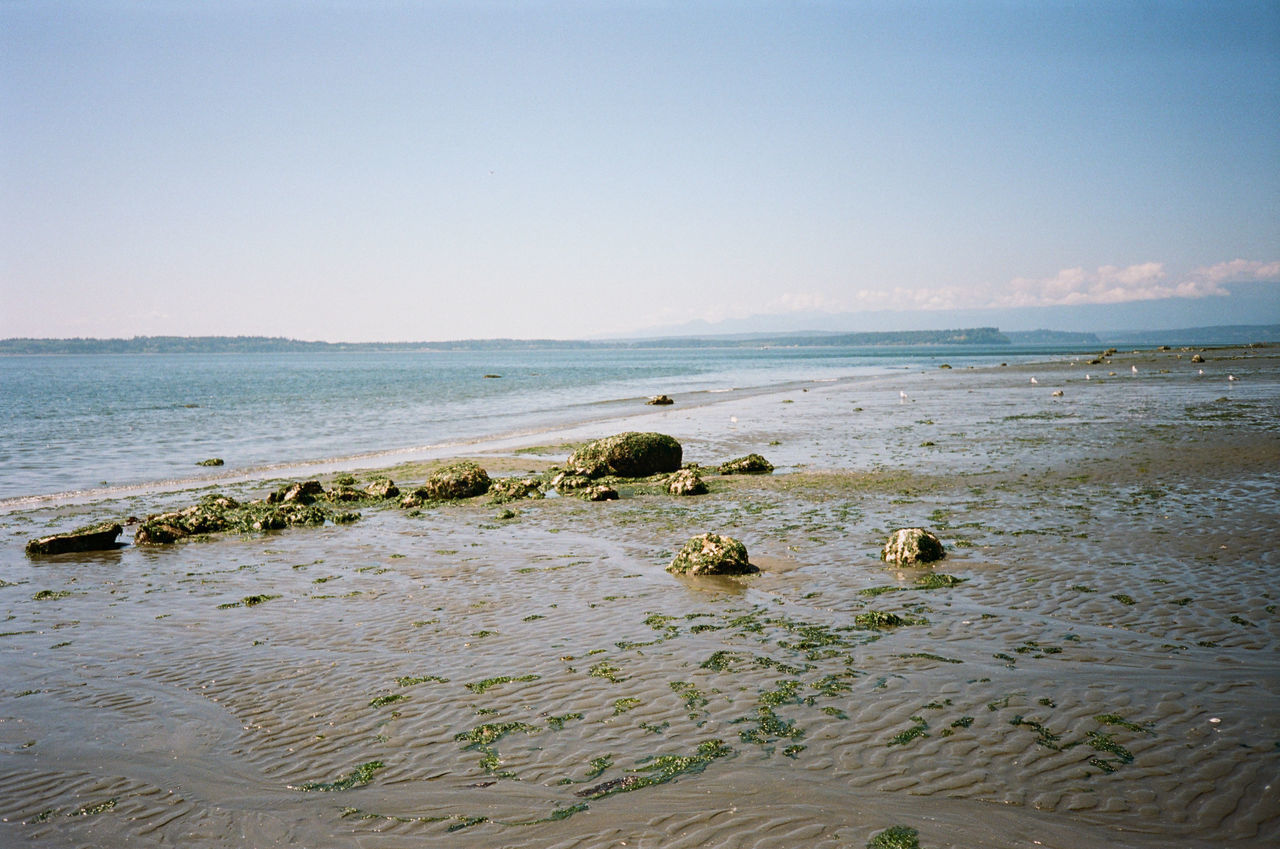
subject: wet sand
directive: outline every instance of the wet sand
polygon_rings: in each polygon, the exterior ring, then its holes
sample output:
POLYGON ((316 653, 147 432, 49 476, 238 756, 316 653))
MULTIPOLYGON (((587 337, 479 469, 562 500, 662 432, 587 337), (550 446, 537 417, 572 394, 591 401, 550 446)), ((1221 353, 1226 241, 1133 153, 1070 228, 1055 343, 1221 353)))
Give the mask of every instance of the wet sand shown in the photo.
MULTIPOLYGON (((957 368, 798 386, 701 405, 638 409, 636 416, 530 438, 531 454, 506 443, 473 455, 493 473, 536 472, 566 458, 565 444, 628 429, 662 430, 683 441, 686 460, 709 465, 756 450, 780 467, 770 477, 710 477, 711 494, 682 499, 624 486, 620 502, 590 503, 568 497, 494 505, 485 498, 423 510, 369 509, 353 524, 28 560, 21 544, 53 529, 191 503, 203 492, 149 493, 109 503, 55 505, 0 515, 0 845, 26 846, 861 847, 886 827, 908 825, 927 847, 1066 847, 1268 846, 1280 841, 1280 616, 1280 348, 1209 351, 1202 366, 1186 350, 1117 355, 1101 366, 1070 361, 984 370, 957 368), (709 530, 741 538, 761 574, 743 578, 676 579, 663 569, 686 538, 709 530), (950 552, 934 569, 888 569, 877 557, 888 531, 905 525, 933 528, 950 552), (876 631, 862 614, 895 613, 907 624, 876 631)), ((425 476, 423 465, 392 469, 402 487, 425 476)), ((248 481, 226 491, 260 498, 272 485, 248 481)))

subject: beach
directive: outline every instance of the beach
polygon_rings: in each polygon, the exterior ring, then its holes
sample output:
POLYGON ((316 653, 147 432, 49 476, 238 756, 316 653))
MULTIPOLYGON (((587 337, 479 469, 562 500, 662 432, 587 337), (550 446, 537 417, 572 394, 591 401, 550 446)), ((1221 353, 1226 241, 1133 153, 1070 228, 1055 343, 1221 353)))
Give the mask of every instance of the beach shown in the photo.
MULTIPOLYGON (((1280 841, 1280 553, 1280 346, 1205 350, 1202 365, 1186 349, 1116 353, 1097 365, 1080 356, 984 368, 934 367, 802 382, 651 408, 640 402, 581 423, 459 448, 494 476, 546 474, 586 440, 630 430, 670 433, 706 472, 709 494, 674 498, 653 481, 619 484, 620 500, 597 503, 566 495, 496 504, 487 496, 419 508, 363 507, 356 522, 29 559, 26 540, 92 522, 140 517, 197 502, 213 485, 37 503, 0 512, 0 844, 17 846, 616 847, 859 847, 895 825, 916 830, 920 847, 1151 847, 1268 846, 1280 841), (741 577, 675 577, 664 568, 687 539, 708 531, 741 539, 760 573, 741 577), (926 527, 941 537, 948 556, 929 568, 890 568, 878 556, 890 531, 926 527), (771 475, 715 475, 717 464, 756 451, 778 467, 771 475)), ((362 484, 384 474, 412 489, 444 456, 323 473, 326 488, 344 471, 362 484)), ((235 499, 262 498, 284 481, 254 478, 219 485, 235 499)))

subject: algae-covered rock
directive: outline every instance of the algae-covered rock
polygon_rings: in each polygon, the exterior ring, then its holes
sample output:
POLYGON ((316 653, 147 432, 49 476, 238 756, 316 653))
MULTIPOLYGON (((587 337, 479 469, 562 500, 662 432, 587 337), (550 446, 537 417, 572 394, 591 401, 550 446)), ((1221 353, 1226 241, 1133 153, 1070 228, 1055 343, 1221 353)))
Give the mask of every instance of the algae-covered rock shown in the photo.
POLYGON ((554 476, 550 482, 550 486, 557 491, 562 493, 585 488, 592 486, 591 478, 584 475, 568 472, 560 472, 554 476))
POLYGON ((116 541, 123 529, 119 523, 105 522, 77 529, 67 533, 51 535, 29 541, 24 548, 28 555, 50 555, 63 553, 115 549, 117 545, 116 541))
POLYGON ((595 485, 583 490, 581 494, 585 500, 596 502, 615 500, 619 500, 619 494, 617 490, 606 485, 595 485))
POLYGON ((708 489, 697 469, 684 468, 677 471, 666 481, 666 488, 669 494, 677 496, 689 496, 707 493, 708 489))
POLYGON ((224 465, 224 459, 215 457, 213 458, 208 458, 198 462, 196 465, 210 467, 216 467, 224 465))
POLYGON ((648 405, 653 405, 662 406, 674 404, 674 400, 665 394, 653 396, 645 403, 648 405))
POLYGON ((272 504, 279 503, 291 503, 312 504, 317 498, 325 497, 325 491, 318 479, 284 485, 268 496, 267 502, 272 504))
MULTIPOLYGON (((149 516, 140 523, 135 535, 135 543, 145 545, 169 544, 192 536, 227 531, 249 532, 281 529, 292 526, 323 524, 327 517, 325 510, 311 502, 304 503, 301 499, 314 497, 309 493, 298 493, 291 500, 257 501, 242 504, 221 495, 206 496, 198 503, 183 509, 149 516)), ((293 486, 280 488, 273 496, 293 490, 293 486)))
POLYGON ((887 562, 904 566, 909 566, 936 561, 945 557, 945 550, 939 538, 929 531, 919 528, 903 528, 893 532, 882 550, 881 558, 887 562))
POLYGON ((723 475, 742 474, 764 474, 771 473, 775 468, 761 454, 753 453, 748 455, 728 461, 720 465, 719 473, 723 475))
POLYGON ((577 450, 570 456, 567 465, 572 472, 594 478, 609 475, 632 478, 674 472, 680 468, 682 460, 682 447, 676 439, 664 434, 649 432, 626 432, 595 441, 577 450))
POLYGON ((342 502, 362 501, 367 498, 367 494, 363 491, 347 484, 338 484, 326 493, 326 496, 329 501, 337 503, 342 502))
POLYGON ((445 500, 468 498, 484 494, 490 487, 491 481, 486 471, 474 462, 465 460, 456 462, 438 469, 429 476, 424 486, 415 491, 415 495, 428 499, 445 500))
POLYGON ((544 497, 541 481, 535 478, 520 478, 511 477, 495 479, 490 483, 489 492, 492 502, 502 503, 529 498, 535 499, 544 497))
POLYGON ((394 499, 400 495, 400 490, 389 478, 376 478, 367 485, 364 491, 370 497, 381 499, 394 499))
POLYGON ((667 568, 672 573, 697 575, 704 574, 747 574, 759 571, 748 562, 747 550, 741 542, 731 537, 718 535, 714 533, 707 533, 692 538, 685 544, 667 568))

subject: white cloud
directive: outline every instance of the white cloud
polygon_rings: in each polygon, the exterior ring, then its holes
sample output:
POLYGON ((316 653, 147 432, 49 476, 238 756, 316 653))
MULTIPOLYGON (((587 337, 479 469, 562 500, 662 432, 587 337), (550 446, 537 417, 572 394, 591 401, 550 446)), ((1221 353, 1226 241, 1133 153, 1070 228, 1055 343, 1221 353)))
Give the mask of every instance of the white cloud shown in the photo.
POLYGON ((1190 274, 1192 278, 1216 283, 1253 281, 1280 280, 1280 261, 1267 263, 1238 259, 1197 269, 1190 274))

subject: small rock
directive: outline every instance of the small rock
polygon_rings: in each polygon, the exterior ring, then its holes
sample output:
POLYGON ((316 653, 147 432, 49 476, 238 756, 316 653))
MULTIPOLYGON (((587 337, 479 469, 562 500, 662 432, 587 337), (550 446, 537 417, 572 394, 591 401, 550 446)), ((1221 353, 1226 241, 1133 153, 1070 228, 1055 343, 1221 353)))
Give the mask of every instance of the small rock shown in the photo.
POLYGON ((364 491, 367 495, 375 498, 388 499, 393 499, 400 495, 400 490, 389 478, 376 478, 367 485, 364 491))
POLYGON ((285 485, 268 496, 267 504, 288 503, 311 504, 318 498, 325 496, 325 491, 321 483, 317 479, 285 485))
POLYGON ((709 574, 750 574, 759 570, 748 562, 747 550, 741 542, 731 537, 718 535, 714 533, 707 533, 692 538, 684 545, 667 568, 671 573, 696 575, 709 574))
POLYGON ((25 545, 25 550, 28 555, 50 555, 62 553, 113 549, 117 547, 116 539, 123 531, 121 524, 108 522, 82 528, 63 534, 57 534, 31 540, 25 545))
POLYGON ((484 494, 490 487, 491 481, 486 471, 474 462, 465 460, 453 463, 437 470, 429 476, 424 486, 416 490, 414 494, 425 499, 445 500, 467 498, 484 494))
POLYGON ((196 465, 200 466, 215 467, 224 465, 224 459, 215 457, 199 461, 196 465))
POLYGON ((586 500, 596 502, 614 500, 619 500, 619 494, 617 490, 606 485, 596 485, 588 488, 583 491, 581 496, 586 500))
POLYGON ((544 498, 541 481, 535 478, 518 478, 510 477, 494 479, 491 483, 488 492, 493 503, 500 503, 529 498, 544 498))
POLYGON ((666 488, 669 494, 676 496, 689 496, 703 494, 709 490, 697 470, 689 468, 683 468, 674 473, 667 481, 666 488))
POLYGON ((742 474, 762 474, 771 473, 775 468, 761 454, 753 453, 748 455, 725 462, 719 466, 719 473, 723 475, 742 474))
POLYGON ((1054 390, 1051 394, 1052 397, 1063 397, 1064 395, 1063 390, 1054 390))
POLYGON ((1191 357, 1191 363, 1201 363, 1205 362, 1205 358, 1201 354, 1197 353, 1191 357))
POLYGON ((553 477, 550 483, 552 488, 562 493, 591 486, 591 478, 584 475, 568 472, 560 472, 553 477))
POLYGON ((671 405, 675 403, 670 397, 664 394, 653 396, 645 403, 649 405, 671 405))
POLYGON ((939 538, 929 531, 919 528, 905 528, 894 531, 882 550, 881 559, 889 563, 907 566, 936 561, 945 557, 945 551, 939 538))

